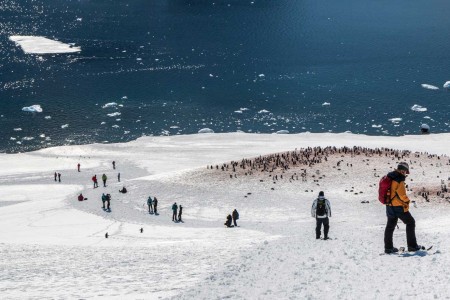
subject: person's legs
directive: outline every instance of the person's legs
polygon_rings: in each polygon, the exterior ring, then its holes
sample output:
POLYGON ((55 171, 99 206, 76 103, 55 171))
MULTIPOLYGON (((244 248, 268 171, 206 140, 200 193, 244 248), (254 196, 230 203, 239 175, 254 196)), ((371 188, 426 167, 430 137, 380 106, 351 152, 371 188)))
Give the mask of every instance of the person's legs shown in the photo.
POLYGON ((236 219, 234 218, 233 217, 233 222, 235 227, 237 227, 236 219))
POLYGON ((323 220, 322 218, 316 218, 316 239, 319 239, 321 234, 321 228, 323 220))
POLYGON ((395 218, 389 217, 387 219, 387 225, 386 225, 384 237, 385 249, 392 249, 393 247, 393 233, 397 224, 398 220, 398 218, 394 217, 395 218))
POLYGON ((110 207, 110 200, 107 200, 107 208, 109 211, 110 207))
POLYGON ((407 242, 408 247, 416 247, 417 245, 416 237, 415 232, 415 220, 410 213, 411 212, 407 212, 400 215, 399 216, 400 219, 406 224, 406 228, 407 242))
POLYGON ((329 223, 329 218, 327 218, 329 217, 325 218, 323 222, 324 226, 324 238, 326 239, 328 238, 329 226, 330 228, 329 223))

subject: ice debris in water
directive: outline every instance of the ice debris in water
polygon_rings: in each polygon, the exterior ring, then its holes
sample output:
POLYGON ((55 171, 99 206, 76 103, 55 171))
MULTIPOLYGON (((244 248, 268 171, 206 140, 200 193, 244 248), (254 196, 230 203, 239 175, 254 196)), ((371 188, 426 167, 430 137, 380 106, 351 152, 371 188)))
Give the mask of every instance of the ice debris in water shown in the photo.
POLYGON ((201 129, 197 132, 200 133, 214 133, 214 131, 212 129, 208 128, 205 128, 201 129))
POLYGON ((15 128, 12 130, 17 131, 22 131, 22 128, 15 128))
POLYGON ((262 111, 261 109, 258 113, 260 114, 265 113, 269 113, 269 111, 264 109, 262 111))
POLYGON ((112 117, 119 116, 122 114, 119 112, 115 112, 113 113, 107 114, 107 116, 112 117))
POLYGON ((44 118, 48 120, 51 119, 51 116, 45 116, 44 118))
POLYGON ((69 124, 65 124, 60 127, 63 129, 69 127, 69 124))
POLYGON ((109 102, 111 103, 106 103, 106 104, 101 107, 104 108, 114 107, 118 105, 116 102, 109 102))
POLYGON ((443 87, 447 89, 450 89, 450 81, 446 81, 448 82, 444 83, 443 87))
POLYGON ((390 121, 395 124, 396 124, 402 121, 402 118, 392 118, 388 120, 390 121))
POLYGON ((43 111, 40 105, 36 104, 34 105, 32 105, 28 107, 24 107, 23 106, 22 111, 29 112, 37 112, 41 113, 43 111))
POLYGON ((321 105, 324 106, 329 106, 332 104, 328 102, 325 102, 321 105))
POLYGON ((427 108, 421 106, 416 104, 414 104, 411 108, 411 110, 418 112, 423 112, 427 111, 427 108))
POLYGON ((426 89, 434 90, 438 90, 439 88, 433 85, 427 84, 421 84, 422 87, 426 89))

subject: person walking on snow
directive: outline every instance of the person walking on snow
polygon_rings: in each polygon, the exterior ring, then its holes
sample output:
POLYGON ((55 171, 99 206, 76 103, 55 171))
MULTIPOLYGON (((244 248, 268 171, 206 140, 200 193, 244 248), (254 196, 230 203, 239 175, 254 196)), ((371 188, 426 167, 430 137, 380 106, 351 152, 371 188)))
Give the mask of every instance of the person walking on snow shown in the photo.
POLYGON ((106 174, 104 174, 102 175, 102 179, 104 186, 105 188, 106 186, 107 177, 106 174))
POLYGON ((181 219, 182 213, 183 208, 180 204, 179 209, 178 218, 178 222, 182 222, 182 217, 181 219))
POLYGON ((157 215, 157 209, 158 201, 156 197, 155 196, 153 202, 154 214, 157 215))
POLYGON ((103 193, 101 197, 102 203, 102 208, 105 209, 106 195, 103 193))
POLYGON ((387 176, 392 179, 390 195, 395 195, 391 199, 390 203, 386 205, 387 224, 386 225, 384 237, 385 251, 388 254, 398 252, 398 249, 393 246, 393 234, 399 218, 406 224, 406 232, 408 251, 417 251, 423 249, 423 247, 417 244, 415 232, 415 220, 409 211, 410 200, 406 194, 405 181, 406 177, 409 173, 409 166, 405 161, 398 164, 397 169, 387 174, 387 176))
POLYGON ((120 178, 121 176, 119 171, 117 178, 118 176, 118 182, 120 182, 120 178))
POLYGON ((56 183, 57 179, 57 172, 55 172, 54 175, 54 180, 56 183))
POLYGON ((78 172, 80 172, 80 163, 77 164, 78 172))
POLYGON ((61 173, 58 173, 58 182, 61 182, 61 173))
POLYGON ((95 174, 92 178, 93 184, 94 184, 94 188, 98 187, 98 183, 96 175, 95 174))
POLYGON ((148 209, 150 214, 153 214, 153 201, 151 197, 152 196, 149 196, 147 201, 148 209))
POLYGON ((232 217, 233 221, 235 227, 237 227, 237 225, 236 220, 239 219, 239 214, 237 210, 235 208, 232 213, 232 217))
POLYGON ((117 168, 115 166, 115 161, 112 162, 113 169, 117 168))
POLYGON ((330 203, 324 196, 324 192, 320 190, 318 198, 314 200, 311 210, 312 217, 316 217, 316 239, 320 239, 321 233, 321 228, 323 223, 324 229, 324 240, 328 240, 328 234, 330 226, 329 225, 329 217, 331 217, 331 208, 330 203))
POLYGON ((176 203, 176 201, 172 206, 173 215, 172 217, 172 221, 176 222, 177 220, 177 213, 178 207, 176 203))

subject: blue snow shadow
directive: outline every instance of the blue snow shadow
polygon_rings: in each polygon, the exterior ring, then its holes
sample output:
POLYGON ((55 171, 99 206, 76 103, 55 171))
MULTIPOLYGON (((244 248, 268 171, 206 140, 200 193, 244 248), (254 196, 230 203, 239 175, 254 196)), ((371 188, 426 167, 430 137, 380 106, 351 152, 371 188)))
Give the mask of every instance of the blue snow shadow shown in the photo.
POLYGON ((439 254, 442 252, 438 251, 432 253, 428 251, 417 251, 415 252, 407 252, 398 254, 399 257, 423 257, 432 255, 439 254))

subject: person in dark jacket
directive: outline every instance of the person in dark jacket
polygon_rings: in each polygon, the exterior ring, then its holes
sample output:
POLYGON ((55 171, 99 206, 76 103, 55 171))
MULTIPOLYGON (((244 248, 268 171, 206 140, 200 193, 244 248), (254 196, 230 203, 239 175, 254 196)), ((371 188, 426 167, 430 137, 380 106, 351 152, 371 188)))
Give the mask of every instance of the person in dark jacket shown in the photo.
POLYGON ((178 207, 176 203, 176 201, 172 206, 173 215, 172 217, 172 221, 176 222, 177 220, 177 213, 178 207))
POLYGON ((232 213, 232 217, 233 221, 235 227, 237 227, 237 225, 236 220, 239 219, 239 214, 235 208, 232 213))
POLYGON ((127 193, 127 189, 124 187, 120 190, 118 191, 121 193, 127 193))
POLYGON ((232 216, 229 214, 227 217, 227 219, 225 223, 223 224, 228 227, 232 227, 231 222, 232 224, 232 216))
POLYGON ((93 184, 94 184, 94 188, 98 187, 98 183, 96 175, 95 174, 92 178, 93 184))
POLYGON ((157 214, 157 209, 158 201, 156 197, 154 197, 153 202, 154 214, 157 215, 158 213, 157 214))
POLYGON ((408 251, 417 251, 423 249, 423 247, 417 244, 415 232, 415 220, 409 211, 410 200, 406 193, 405 181, 406 177, 409 173, 409 166, 405 161, 398 164, 397 169, 387 175, 388 177, 392 179, 390 194, 391 199, 390 203, 386 205, 387 222, 384 235, 385 253, 388 254, 398 252, 398 249, 393 246, 393 234, 399 218, 406 224, 406 232, 408 251))
POLYGON ((324 240, 328 240, 328 234, 330 226, 329 225, 329 217, 331 217, 331 208, 330 203, 324 196, 324 192, 320 190, 318 198, 314 200, 311 210, 312 217, 316 218, 316 239, 320 239, 321 233, 321 228, 323 223, 324 231, 324 240))
POLYGON ((109 210, 110 210, 110 206, 111 196, 112 195, 108 194, 106 196, 106 201, 107 205, 106 209, 109 210))
POLYGON ((61 173, 58 173, 58 182, 61 182, 61 173))
POLYGON ((182 217, 181 219, 183 207, 180 205, 179 205, 178 220, 180 222, 182 222, 182 217))
POLYGON ((149 214, 153 214, 153 201, 150 195, 147 200, 147 202, 149 214))
POLYGON ((83 201, 84 199, 84 197, 81 192, 80 195, 78 197, 78 201, 83 201))
POLYGON ((54 175, 54 180, 56 183, 57 179, 57 172, 55 172, 54 175))

